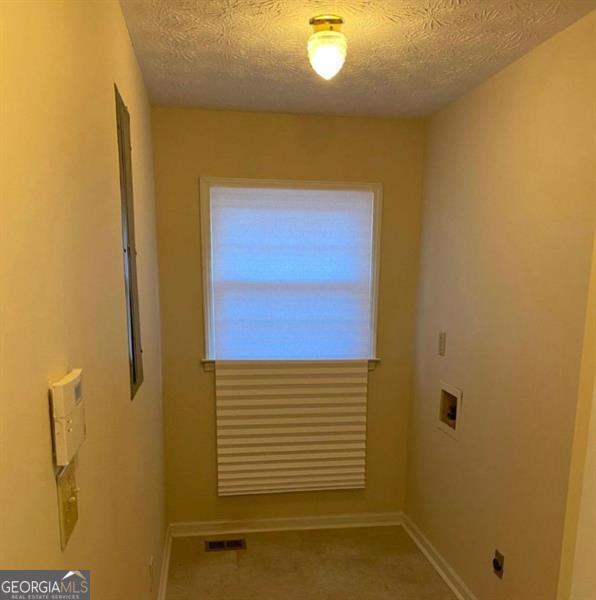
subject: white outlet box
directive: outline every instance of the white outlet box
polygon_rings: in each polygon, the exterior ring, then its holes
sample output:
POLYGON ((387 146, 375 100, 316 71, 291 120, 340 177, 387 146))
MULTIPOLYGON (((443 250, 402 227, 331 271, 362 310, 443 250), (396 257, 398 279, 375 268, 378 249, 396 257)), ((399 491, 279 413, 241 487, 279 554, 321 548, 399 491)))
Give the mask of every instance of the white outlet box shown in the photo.
POLYGON ((462 391, 452 386, 442 382, 440 390, 439 406, 437 426, 440 430, 452 437, 456 438, 459 431, 459 427, 461 423, 462 401, 463 396, 462 391))

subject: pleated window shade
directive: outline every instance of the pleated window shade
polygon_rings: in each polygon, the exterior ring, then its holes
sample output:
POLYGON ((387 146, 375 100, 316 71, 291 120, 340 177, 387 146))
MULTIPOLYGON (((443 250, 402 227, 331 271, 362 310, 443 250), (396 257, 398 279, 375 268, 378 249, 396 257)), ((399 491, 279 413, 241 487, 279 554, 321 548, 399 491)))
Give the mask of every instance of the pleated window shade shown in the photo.
POLYGON ((216 391, 218 486, 219 495, 233 495, 361 488, 365 487, 366 415, 368 360, 353 361, 230 361, 216 362, 216 391))
POLYGON ((340 184, 289 184, 240 180, 201 180, 201 198, 207 359, 215 360, 218 475, 219 495, 232 495, 312 490, 362 488, 365 484, 366 419, 368 359, 375 357, 375 310, 380 202, 380 186, 340 184))

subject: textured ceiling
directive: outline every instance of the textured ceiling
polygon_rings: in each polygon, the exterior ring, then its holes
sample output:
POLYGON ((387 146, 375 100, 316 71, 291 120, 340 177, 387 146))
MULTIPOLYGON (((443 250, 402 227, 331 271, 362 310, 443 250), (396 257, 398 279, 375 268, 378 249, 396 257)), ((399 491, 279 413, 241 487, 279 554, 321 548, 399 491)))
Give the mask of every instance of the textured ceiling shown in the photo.
POLYGON ((152 100, 158 104, 304 113, 379 115, 387 116, 428 114, 452 100, 596 7, 596 0, 352 0, 334 1, 312 0, 120 0, 152 100), (331 81, 324 81, 312 71, 306 56, 306 43, 311 30, 307 19, 322 12, 335 12, 345 18, 344 31, 348 39, 348 56, 343 70, 331 81))

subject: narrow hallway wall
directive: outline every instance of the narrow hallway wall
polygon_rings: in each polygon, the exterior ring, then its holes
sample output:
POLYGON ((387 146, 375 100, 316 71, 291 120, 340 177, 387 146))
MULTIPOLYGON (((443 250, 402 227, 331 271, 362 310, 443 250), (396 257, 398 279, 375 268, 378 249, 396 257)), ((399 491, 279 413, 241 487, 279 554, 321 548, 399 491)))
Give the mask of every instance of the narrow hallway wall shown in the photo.
POLYGON ((553 600, 556 596, 576 409, 596 209, 596 15, 594 11, 431 118, 425 169, 424 210, 417 346, 416 390, 411 431, 407 510, 413 520, 480 600, 553 600), (464 391, 457 440, 449 437, 436 427, 441 381, 464 391), (496 548, 506 555, 503 581, 493 575, 491 563, 496 548), (438 332, 447 331, 447 356, 437 356, 438 332))
POLYGON ((162 409, 159 310, 149 103, 118 2, 109 0, 99 2, 75 1, 0 1, 0 381, 0 567, 4 569, 91 569, 91 597, 101 600, 147 599, 155 596, 164 532, 162 409), (78 457, 79 520, 66 550, 60 551, 57 499, 53 468, 48 401, 48 385, 76 366, 82 368, 88 433, 78 457), (131 114, 133 174, 141 328, 146 379, 131 403, 130 396, 122 244, 121 208, 114 88, 118 86, 131 114), (155 563, 153 585, 148 564, 153 555, 155 563))

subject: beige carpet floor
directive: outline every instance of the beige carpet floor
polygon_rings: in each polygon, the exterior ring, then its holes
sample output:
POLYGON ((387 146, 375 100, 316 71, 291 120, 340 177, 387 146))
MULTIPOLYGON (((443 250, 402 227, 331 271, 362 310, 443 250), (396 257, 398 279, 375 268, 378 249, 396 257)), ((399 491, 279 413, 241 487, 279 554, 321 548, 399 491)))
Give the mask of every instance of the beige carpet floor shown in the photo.
POLYGON ((173 542, 167 593, 167 600, 451 600, 456 598, 401 527, 359 528, 281 532, 251 533, 234 536, 210 536, 209 539, 221 539, 225 537, 245 537, 248 549, 237 551, 204 552, 204 537, 175 538, 173 542))

